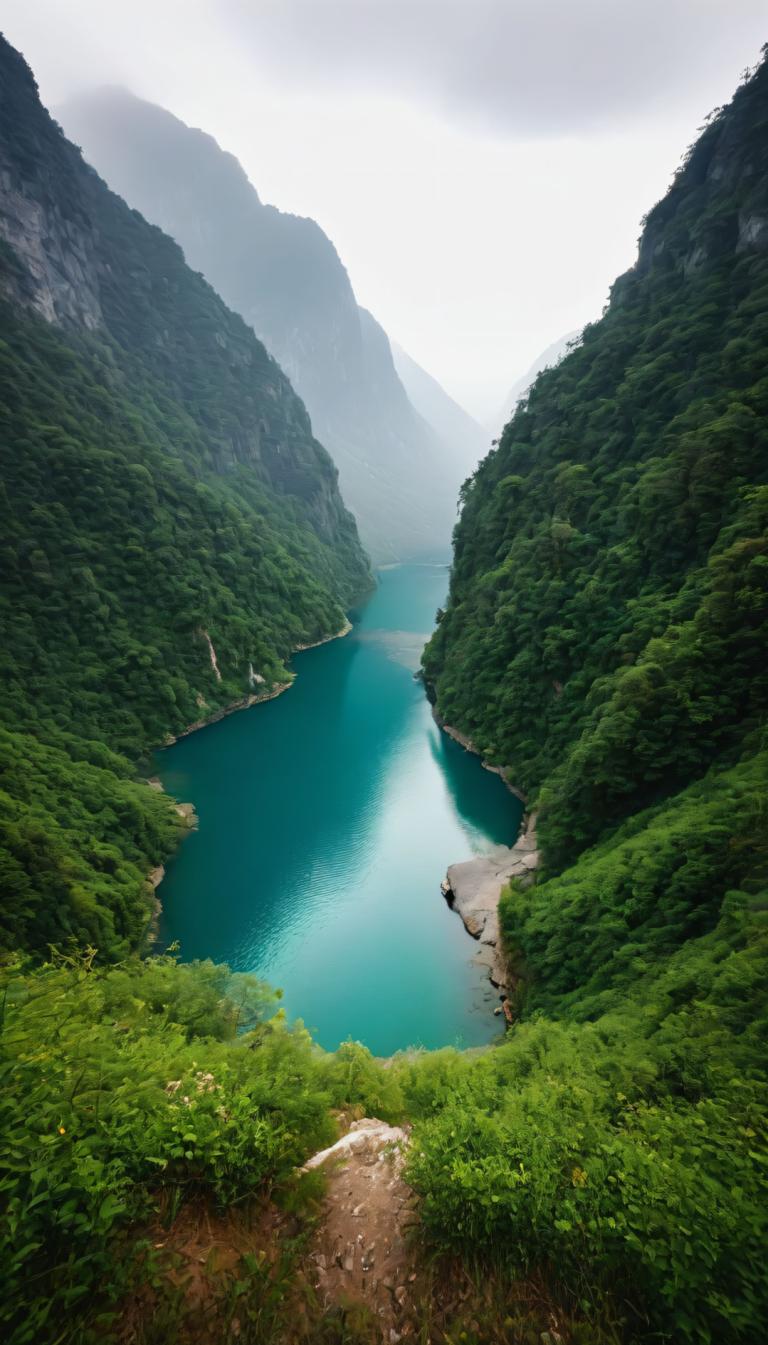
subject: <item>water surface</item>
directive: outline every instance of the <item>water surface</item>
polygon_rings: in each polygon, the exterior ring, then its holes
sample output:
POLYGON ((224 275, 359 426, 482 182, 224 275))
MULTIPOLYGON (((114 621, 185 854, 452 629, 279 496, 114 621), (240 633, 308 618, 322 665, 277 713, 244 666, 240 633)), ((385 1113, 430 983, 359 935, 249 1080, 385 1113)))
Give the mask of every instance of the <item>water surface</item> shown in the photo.
POLYGON ((168 792, 195 804, 201 827, 178 848, 161 888, 163 941, 179 940, 184 959, 208 957, 256 973, 283 989, 288 1015, 301 1017, 328 1050, 351 1036, 381 1055, 410 1046, 476 1045, 489 1041, 499 1029, 491 1010, 497 999, 475 957, 476 947, 441 896, 440 883, 449 864, 516 838, 521 808, 499 780, 436 728, 421 685, 413 678, 421 650, 447 592, 448 570, 442 565, 408 565, 382 571, 377 591, 358 614, 351 635, 295 656, 296 684, 284 695, 191 735, 158 756, 158 771, 168 792))

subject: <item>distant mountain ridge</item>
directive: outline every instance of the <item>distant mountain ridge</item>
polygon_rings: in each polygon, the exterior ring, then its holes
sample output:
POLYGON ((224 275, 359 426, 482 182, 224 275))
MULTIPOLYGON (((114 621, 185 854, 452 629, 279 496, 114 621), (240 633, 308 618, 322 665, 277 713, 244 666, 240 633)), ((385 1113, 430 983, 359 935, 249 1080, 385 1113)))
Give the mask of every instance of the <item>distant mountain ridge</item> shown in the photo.
POLYGON ((236 158, 220 148, 211 135, 189 127, 166 110, 119 89, 104 89, 67 104, 58 113, 66 128, 117 192, 180 243, 191 266, 201 271, 229 305, 245 318, 281 365, 306 404, 316 434, 338 464, 344 498, 357 517, 363 541, 377 561, 395 560, 447 548, 455 515, 457 490, 477 458, 475 440, 468 442, 464 456, 449 448, 413 407, 398 376, 386 335, 371 314, 358 306, 349 278, 333 244, 313 220, 288 214, 263 203, 236 158))
POLYGON ((468 476, 489 447, 489 433, 458 403, 449 395, 438 381, 424 369, 396 342, 392 342, 392 353, 396 370, 414 408, 438 434, 446 451, 452 454, 457 470, 463 469, 468 476), (467 465, 467 449, 471 449, 472 459, 467 465))
POLYGON ((581 329, 576 329, 552 343, 535 359, 527 371, 511 387, 497 415, 489 425, 494 433, 500 433, 514 412, 518 402, 527 392, 540 374, 546 369, 554 367, 567 352, 571 343, 577 341, 581 334, 581 329))

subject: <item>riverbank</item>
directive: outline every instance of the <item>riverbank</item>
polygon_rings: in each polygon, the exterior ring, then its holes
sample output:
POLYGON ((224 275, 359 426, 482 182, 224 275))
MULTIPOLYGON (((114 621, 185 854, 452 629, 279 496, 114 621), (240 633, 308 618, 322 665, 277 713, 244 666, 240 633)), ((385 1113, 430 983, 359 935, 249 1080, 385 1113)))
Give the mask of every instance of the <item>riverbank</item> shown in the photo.
POLYGON ((525 805, 527 801, 525 796, 510 780, 505 768, 488 762, 469 736, 444 721, 433 705, 432 710, 434 719, 440 729, 465 750, 480 758, 481 764, 484 769, 500 777, 509 791, 521 802, 525 805))
MULTIPOLYGON (((258 704, 275 699, 293 686, 296 675, 294 672, 289 680, 274 685, 265 691, 249 693, 189 725, 176 735, 167 735, 163 743, 163 747, 169 747, 193 733, 218 722, 232 714, 249 709, 258 704)), ((345 622, 337 632, 310 643, 296 645, 292 650, 292 655, 312 649, 344 637, 353 629, 351 622, 345 618, 345 622)))
POLYGON ((401 567, 380 574, 377 591, 354 619, 354 632, 294 660, 299 673, 290 696, 281 697, 258 714, 226 719, 208 734, 195 732, 155 758, 168 794, 195 800, 204 824, 174 855, 162 886, 161 944, 180 943, 185 960, 210 957, 282 988, 288 1019, 301 1016, 327 1050, 352 1036, 381 1057, 409 1047, 484 1046, 495 1037, 494 998, 484 970, 472 963, 466 932, 432 895, 451 861, 515 841, 521 806, 493 774, 436 728, 429 705, 409 663, 392 655, 408 639, 421 644, 444 597, 448 571, 427 566, 401 567))
MULTIPOLYGON (((169 734, 164 741, 163 747, 169 747, 199 730, 222 720, 230 715, 276 698, 293 685, 296 673, 289 680, 260 693, 251 693, 195 722, 175 736, 169 734)), ((145 945, 151 948, 157 940, 162 906, 157 890, 165 876, 165 865, 159 865, 148 871, 147 880, 152 890, 152 907, 145 935, 145 945)), ((347 618, 337 633, 315 642, 294 646, 293 654, 307 650, 346 636, 353 629, 352 624, 347 618)), ((174 801, 174 809, 183 818, 188 830, 197 830, 198 820, 193 804, 174 801)), ((164 788, 159 778, 155 776, 145 781, 150 788, 163 792, 164 788)))
MULTIPOLYGON (((490 982, 505 996, 511 987, 511 978, 500 940, 498 908, 503 888, 514 878, 525 885, 532 885, 540 859, 536 837, 536 813, 523 813, 518 838, 512 846, 496 846, 489 854, 449 866, 446 877, 441 884, 441 890, 451 908, 458 913, 467 931, 480 944, 475 961, 487 969, 490 982)), ((510 780, 504 768, 488 762, 468 735, 443 721, 433 704, 432 713, 438 727, 466 751, 479 758, 483 768, 499 777, 512 795, 525 805, 526 797, 510 780)), ((503 1002, 507 1022, 511 1021, 507 998, 503 1002)))
POLYGON ((468 933, 481 944, 476 959, 486 968, 492 984, 502 992, 510 989, 510 978, 501 945, 498 908, 502 890, 514 878, 526 885, 532 884, 539 861, 539 852, 537 846, 535 813, 523 819, 521 835, 512 847, 496 846, 489 854, 451 865, 440 887, 451 908, 458 913, 468 933))

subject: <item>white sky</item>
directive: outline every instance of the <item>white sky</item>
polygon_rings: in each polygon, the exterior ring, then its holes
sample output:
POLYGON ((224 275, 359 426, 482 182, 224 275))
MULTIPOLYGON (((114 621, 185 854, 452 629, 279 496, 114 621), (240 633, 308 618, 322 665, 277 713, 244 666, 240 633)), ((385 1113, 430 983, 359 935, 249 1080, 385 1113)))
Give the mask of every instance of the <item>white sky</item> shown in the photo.
POLYGON ((726 100, 768 36, 767 0, 129 0, 4 0, 3 32, 30 62, 49 107, 89 87, 118 82, 209 132, 240 159, 263 200, 317 220, 330 236, 349 272, 358 298, 400 343, 479 419, 493 417, 510 385, 547 345, 601 312, 612 279, 633 262, 641 215, 662 195, 681 156, 710 109, 726 100))

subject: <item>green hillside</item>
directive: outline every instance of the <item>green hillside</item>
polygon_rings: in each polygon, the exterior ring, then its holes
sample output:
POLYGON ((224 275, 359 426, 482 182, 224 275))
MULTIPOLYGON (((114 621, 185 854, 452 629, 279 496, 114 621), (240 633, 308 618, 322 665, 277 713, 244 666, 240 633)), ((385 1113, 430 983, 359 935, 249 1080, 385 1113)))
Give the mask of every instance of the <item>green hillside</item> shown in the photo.
POLYGON ((616 283, 608 310, 560 365, 542 375, 465 491, 449 603, 423 661, 438 711, 522 786, 539 809, 544 864, 535 885, 503 895, 500 923, 515 982, 515 1022, 500 1044, 483 1052, 409 1052, 383 1063, 352 1042, 326 1055, 299 1024, 289 1029, 265 986, 220 967, 136 955, 151 902, 145 872, 173 847, 179 819, 136 775, 139 754, 198 715, 245 693, 252 669, 274 683, 296 641, 332 632, 368 573, 328 461, 280 371, 166 239, 109 194, 42 112, 24 62, 3 45, 0 156, 3 252, 3 719, 0 729, 3 909, 7 950, 0 961, 0 1324, 12 1344, 381 1345, 381 1324, 323 1298, 309 1254, 323 1180, 297 1167, 359 1115, 411 1125, 405 1176, 414 1191, 413 1280, 390 1287, 408 1328, 388 1336, 451 1345, 752 1345, 766 1335, 768 1209, 768 959, 765 534, 768 293, 768 66, 764 63, 710 122, 644 229, 637 266, 616 283), (212 1224, 230 1239, 206 1257, 199 1238, 212 1224))
POLYGON ((521 786, 537 809, 544 864, 537 885, 523 892, 514 882, 501 902, 502 929, 515 983, 519 1027, 483 1086, 467 1071, 473 1103, 451 1101, 427 1127, 428 1144, 417 1164, 426 1213, 441 1244, 497 1257, 502 1245, 519 1264, 548 1263, 575 1286, 620 1300, 618 1338, 743 1341, 768 1311, 768 1287, 757 1249, 765 1226, 765 1069, 768 1023, 768 754, 765 749, 768 477, 768 65, 764 62, 691 147, 669 193, 646 217, 637 265, 616 282, 604 317, 586 329, 581 345, 538 379, 490 455, 465 486, 448 607, 424 655, 425 675, 439 713, 521 786))
POLYGON ((137 760, 171 734, 259 688, 285 681, 291 650, 339 630, 349 601, 371 584, 368 565, 338 493, 336 468, 312 435, 307 413, 277 366, 251 332, 185 264, 180 248, 110 193, 40 106, 31 74, 17 53, 1 45, 0 160, 3 169, 0 274, 0 418, 2 450, 2 719, 6 730, 0 816, 9 898, 0 917, 5 945, 41 949, 70 937, 116 956, 136 946, 152 907, 145 873, 165 856, 177 838, 178 819, 167 803, 133 780, 137 760))
POLYGON ((636 267, 616 282, 604 318, 585 329, 581 346, 540 376, 494 450, 464 487, 465 506, 455 534, 455 560, 448 611, 425 653, 424 667, 442 717, 470 735, 488 759, 508 767, 511 779, 541 804, 540 828, 549 870, 560 869, 615 823, 699 777, 716 760, 754 751, 767 701, 764 608, 768 381, 764 359, 768 337, 768 69, 764 64, 693 146, 669 193, 647 217, 636 267))

